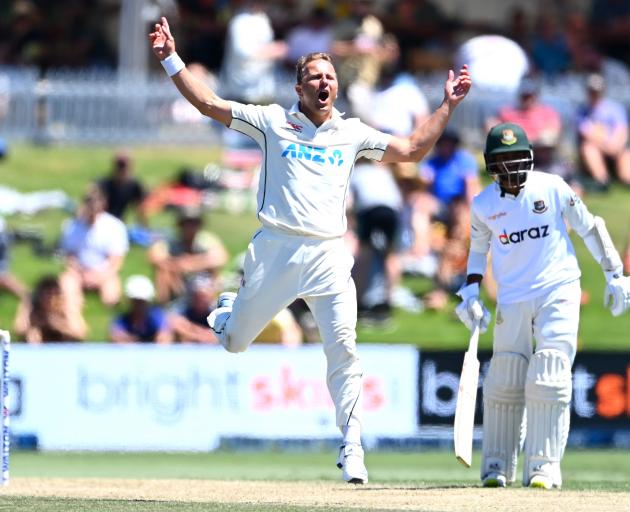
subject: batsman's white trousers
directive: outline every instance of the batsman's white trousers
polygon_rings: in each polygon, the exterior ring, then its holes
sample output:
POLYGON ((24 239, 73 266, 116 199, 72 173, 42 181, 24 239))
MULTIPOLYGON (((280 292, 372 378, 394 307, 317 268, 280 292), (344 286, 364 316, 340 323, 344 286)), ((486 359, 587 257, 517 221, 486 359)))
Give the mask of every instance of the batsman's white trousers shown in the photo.
POLYGON ((493 349, 494 353, 510 352, 522 354, 528 361, 534 351, 534 339, 536 343, 535 350, 556 349, 564 352, 572 363, 575 359, 579 319, 581 290, 579 281, 574 281, 569 283, 559 286, 540 296, 527 301, 510 304, 498 304, 496 310, 493 349))
POLYGON ((348 424, 351 418, 360 423, 361 409, 362 370, 356 348, 356 290, 350 274, 354 261, 342 238, 322 239, 285 234, 264 227, 255 234, 249 245, 243 268, 243 280, 222 334, 224 346, 231 352, 243 352, 272 318, 297 298, 303 298, 310 308, 318 327, 327 361, 327 383, 336 411, 336 424, 340 427, 348 424))

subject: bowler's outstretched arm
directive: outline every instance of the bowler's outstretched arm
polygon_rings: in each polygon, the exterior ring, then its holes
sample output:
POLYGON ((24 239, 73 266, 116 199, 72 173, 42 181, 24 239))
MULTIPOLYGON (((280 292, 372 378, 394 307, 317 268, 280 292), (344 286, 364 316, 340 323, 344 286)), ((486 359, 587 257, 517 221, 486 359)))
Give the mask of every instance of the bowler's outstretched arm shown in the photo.
POLYGON ((182 95, 196 108, 203 114, 216 120, 227 126, 231 123, 232 119, 231 107, 229 102, 221 98, 205 84, 196 78, 186 68, 176 55, 175 42, 166 18, 162 17, 159 23, 155 24, 154 31, 149 34, 153 52, 163 63, 168 59, 179 61, 180 65, 173 68, 174 73, 170 77, 182 95))

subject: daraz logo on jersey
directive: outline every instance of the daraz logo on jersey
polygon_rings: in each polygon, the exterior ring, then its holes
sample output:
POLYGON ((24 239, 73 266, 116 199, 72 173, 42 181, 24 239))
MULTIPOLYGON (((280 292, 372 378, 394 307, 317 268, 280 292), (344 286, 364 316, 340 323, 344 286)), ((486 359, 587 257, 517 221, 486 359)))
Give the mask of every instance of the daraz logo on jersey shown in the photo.
POLYGON ((301 159, 322 165, 328 163, 332 165, 340 166, 344 162, 342 152, 337 149, 333 150, 323 147, 316 147, 307 145, 290 143, 282 153, 280 157, 291 159, 301 159))
POLYGON ((499 240, 501 244, 506 245, 520 243, 527 239, 537 239, 549 236, 549 225, 542 225, 544 226, 534 227, 513 232, 509 234, 504 230, 502 234, 499 235, 499 240))

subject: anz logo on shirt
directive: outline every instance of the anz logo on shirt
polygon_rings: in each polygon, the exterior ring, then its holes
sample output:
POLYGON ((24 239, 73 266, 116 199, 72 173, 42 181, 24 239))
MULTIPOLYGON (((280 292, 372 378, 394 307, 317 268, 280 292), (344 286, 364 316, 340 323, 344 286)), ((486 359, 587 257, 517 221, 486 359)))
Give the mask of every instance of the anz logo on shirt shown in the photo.
POLYGON ((299 159, 309 161, 320 165, 329 164, 338 166, 342 165, 344 161, 342 152, 337 149, 333 150, 323 147, 316 147, 307 145, 290 143, 282 153, 280 157, 291 159, 299 159))
POLYGON ((542 225, 544 226, 534 227, 513 232, 509 234, 504 230, 498 237, 501 244, 505 245, 521 243, 527 239, 535 239, 544 238, 549 236, 549 225, 542 225))

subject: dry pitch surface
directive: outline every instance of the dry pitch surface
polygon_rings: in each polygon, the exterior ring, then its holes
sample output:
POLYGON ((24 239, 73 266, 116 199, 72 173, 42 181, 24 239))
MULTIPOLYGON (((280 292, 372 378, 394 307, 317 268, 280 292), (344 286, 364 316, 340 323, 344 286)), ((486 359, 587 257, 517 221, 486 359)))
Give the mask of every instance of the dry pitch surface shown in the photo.
POLYGON ((626 512, 630 510, 630 494, 596 491, 547 491, 518 488, 508 489, 483 489, 475 487, 430 487, 370 484, 363 486, 354 486, 341 483, 321 482, 237 481, 197 480, 146 480, 79 478, 73 479, 51 478, 14 478, 8 486, 0 490, 0 496, 27 496, 64 498, 168 501, 258 504, 300 506, 306 509, 334 507, 361 510, 468 511, 519 511, 554 512, 564 510, 574 512, 626 512))

